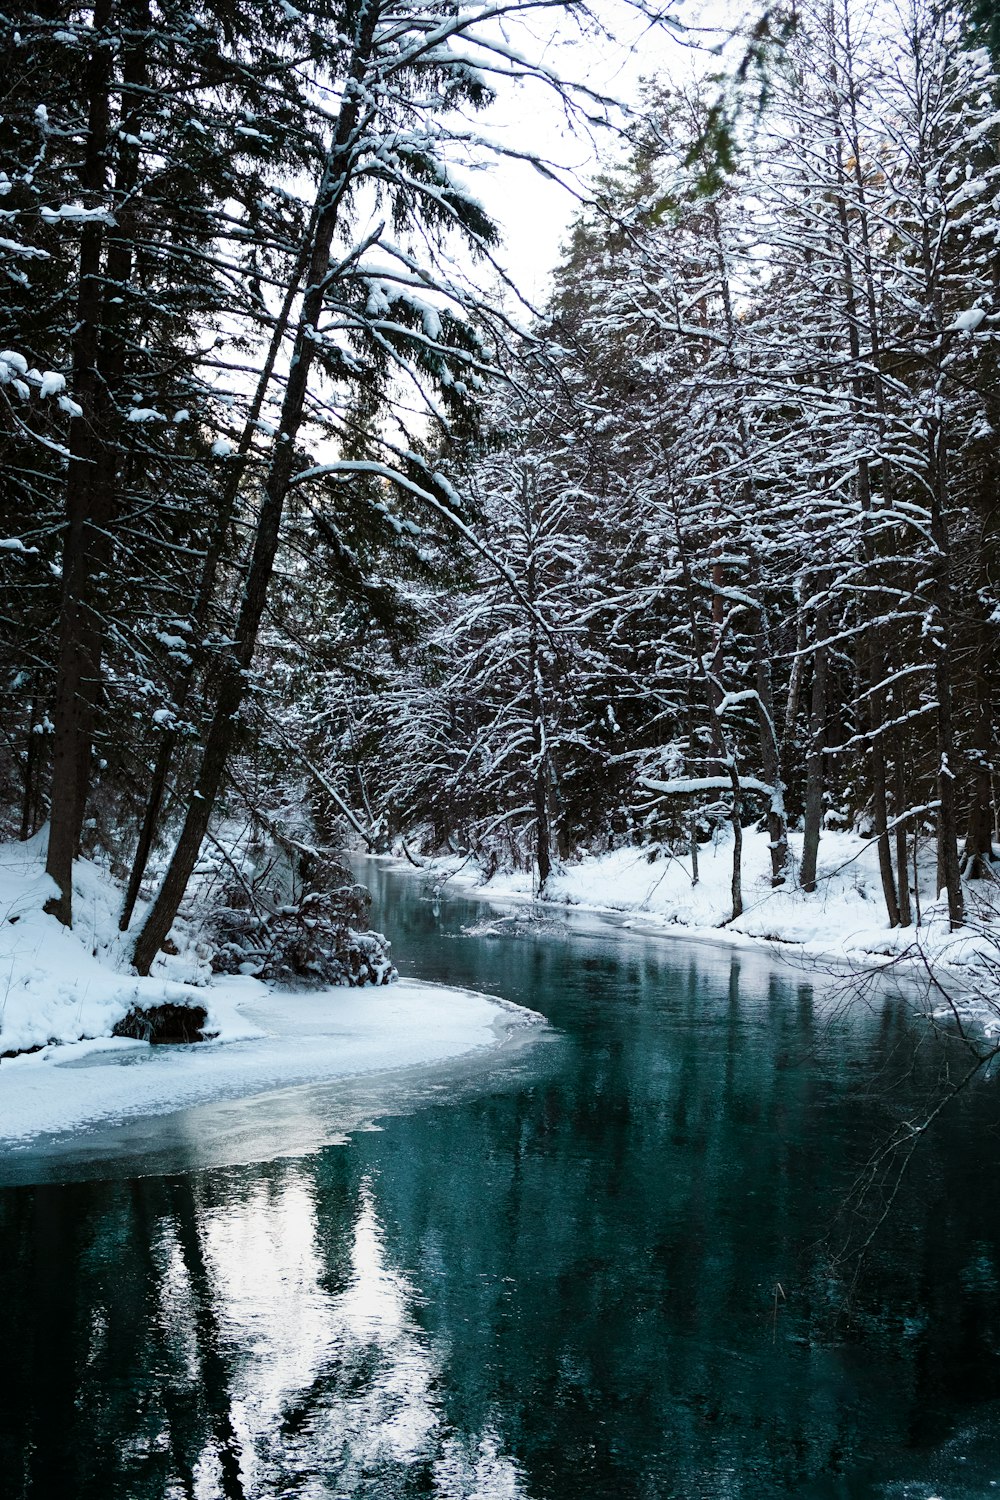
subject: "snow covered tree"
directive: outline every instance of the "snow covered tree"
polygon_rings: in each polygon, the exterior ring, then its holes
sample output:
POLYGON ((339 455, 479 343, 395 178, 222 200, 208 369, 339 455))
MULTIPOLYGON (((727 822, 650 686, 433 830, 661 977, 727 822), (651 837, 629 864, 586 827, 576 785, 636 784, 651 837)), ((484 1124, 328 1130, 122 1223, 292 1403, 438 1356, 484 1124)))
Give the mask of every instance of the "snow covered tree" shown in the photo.
MULTIPOLYGON (((325 135, 310 213, 301 296, 289 325, 288 364, 274 436, 262 470, 252 543, 230 648, 220 657, 217 693, 196 783, 169 867, 134 947, 135 964, 146 972, 176 915, 217 800, 231 751, 275 561, 286 500, 294 487, 324 474, 347 486, 368 475, 448 518, 461 508, 456 493, 422 455, 392 394, 400 389, 416 401, 443 434, 449 435, 471 417, 476 390, 490 367, 481 326, 491 318, 488 303, 455 275, 449 247, 460 242, 474 258, 488 258, 497 235, 493 224, 454 172, 467 138, 467 126, 451 123, 490 98, 486 73, 549 75, 517 58, 496 26, 497 9, 405 8, 363 0, 348 9, 334 75, 324 80, 324 94, 334 105, 321 111, 325 135), (340 458, 316 466, 302 449, 313 422, 340 448, 340 458), (357 411, 382 411, 381 427, 358 421, 357 411)), ((517 14, 516 2, 500 13, 517 14)))
MULTIPOLYGON (((559 417, 525 429, 525 457, 538 475, 557 467, 585 500, 586 522, 570 527, 589 550, 564 614, 575 651, 574 694, 560 705, 561 732, 593 747, 605 838, 665 839, 674 853, 687 846, 696 881, 698 839, 718 820, 730 823, 734 846, 733 912, 742 904, 739 857, 743 821, 753 814, 768 828, 773 883, 791 880, 787 820, 802 817, 802 889, 816 890, 823 826, 851 823, 875 842, 889 924, 908 926, 919 912, 914 866, 931 822, 952 926, 963 920, 958 834, 966 830, 965 876, 985 874, 993 859, 995 784, 991 683, 996 644, 994 472, 997 88, 986 54, 973 48, 957 14, 916 0, 898 15, 824 0, 802 10, 762 114, 728 160, 708 154, 713 109, 698 90, 652 90, 627 163, 603 178, 566 254, 546 325, 559 377, 534 381, 534 399, 559 417)), ((423 806, 435 786, 456 789, 445 743, 464 736, 438 697, 423 806)), ((461 795, 464 823, 508 810, 475 775, 461 795)), ((459 595, 440 604, 439 652, 465 611, 459 595)), ((565 802, 560 816, 567 841, 596 834, 565 802)), ((502 504, 492 515, 499 547, 510 547, 502 504)), ((487 495, 512 493, 511 474, 489 478, 487 495)))

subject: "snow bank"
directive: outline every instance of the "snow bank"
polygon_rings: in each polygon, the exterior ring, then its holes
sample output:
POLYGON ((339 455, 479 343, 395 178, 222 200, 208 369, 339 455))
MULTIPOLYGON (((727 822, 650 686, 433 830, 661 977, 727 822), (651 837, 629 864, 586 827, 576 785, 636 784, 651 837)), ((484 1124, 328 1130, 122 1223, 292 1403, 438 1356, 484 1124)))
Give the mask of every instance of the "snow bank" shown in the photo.
POLYGON ((75 926, 70 932, 42 910, 53 886, 42 869, 43 840, 0 847, 0 1051, 21 1054, 0 1059, 0 1145, 56 1133, 314 1082, 441 1062, 500 1043, 511 1031, 542 1020, 533 1012, 472 992, 403 980, 388 986, 280 993, 247 976, 213 979, 197 954, 169 957, 149 979, 127 972, 127 943, 117 931, 118 891, 97 866, 79 860, 74 880, 75 926), (165 1002, 207 1007, 207 1027, 218 1039, 185 1046, 160 1046, 110 1036, 113 1027, 134 1005, 146 1007, 165 1002))
POLYGON ((277 994, 254 979, 239 977, 212 987, 213 1012, 222 1020, 224 1038, 243 1037, 169 1048, 110 1038, 56 1046, 0 1063, 0 1142, 8 1148, 15 1141, 173 1111, 215 1101, 241 1098, 298 1085, 442 1062, 500 1043, 511 1031, 542 1020, 533 1013, 476 993, 403 980, 388 986, 277 994))
MULTIPOLYGON (((797 871, 802 835, 790 834, 793 874, 784 888, 771 888, 768 836, 763 832, 743 830, 743 915, 731 922, 732 835, 728 828, 710 845, 699 846, 699 882, 693 887, 690 857, 654 857, 643 849, 623 848, 567 866, 550 877, 544 900, 592 911, 625 913, 642 927, 664 930, 679 926, 719 941, 739 945, 762 942, 793 945, 809 955, 860 962, 897 960, 919 945, 922 958, 960 968, 980 969, 984 960, 1000 961, 1000 925, 997 921, 997 888, 966 892, 974 926, 950 933, 946 905, 936 897, 931 866, 921 866, 921 927, 890 930, 883 905, 875 842, 851 833, 827 830, 822 838, 816 891, 808 895, 798 886, 797 871)), ((474 863, 454 856, 429 862, 429 869, 447 881, 481 890, 492 898, 530 899, 536 894, 530 874, 500 872, 487 882, 474 863)))
POLYGON ((122 895, 101 869, 86 860, 77 861, 74 872, 74 927, 71 932, 42 910, 56 886, 44 872, 45 832, 27 842, 0 845, 0 1053, 110 1035, 113 1026, 136 1004, 144 1007, 166 1003, 207 1006, 211 1031, 223 1023, 214 1013, 209 970, 196 953, 164 959, 152 977, 142 979, 129 972, 128 949, 135 936, 120 935, 116 926, 122 895))

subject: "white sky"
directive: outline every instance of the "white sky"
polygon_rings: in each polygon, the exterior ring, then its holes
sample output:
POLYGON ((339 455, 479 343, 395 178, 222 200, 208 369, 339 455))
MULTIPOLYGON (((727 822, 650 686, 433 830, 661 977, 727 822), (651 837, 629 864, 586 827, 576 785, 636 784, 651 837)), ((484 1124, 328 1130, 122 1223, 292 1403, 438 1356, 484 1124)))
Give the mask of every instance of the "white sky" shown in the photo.
MULTIPOLYGON (((680 43, 664 27, 654 28, 624 0, 596 0, 610 36, 581 38, 563 26, 563 37, 554 31, 542 49, 518 38, 520 50, 534 58, 543 49, 545 62, 567 80, 580 80, 605 95, 634 104, 641 78, 669 75, 679 80, 719 65, 719 61, 680 43)), ((575 197, 528 165, 507 160, 491 163, 474 186, 478 196, 505 231, 505 247, 498 258, 531 301, 543 299, 569 225, 581 209, 575 197)), ((544 155, 577 178, 583 191, 599 160, 615 155, 614 133, 572 124, 553 91, 539 82, 503 86, 495 104, 477 120, 484 133, 515 149, 544 155)), ((681 0, 671 11, 691 27, 736 25, 749 11, 743 7, 735 15, 731 0, 681 0)))

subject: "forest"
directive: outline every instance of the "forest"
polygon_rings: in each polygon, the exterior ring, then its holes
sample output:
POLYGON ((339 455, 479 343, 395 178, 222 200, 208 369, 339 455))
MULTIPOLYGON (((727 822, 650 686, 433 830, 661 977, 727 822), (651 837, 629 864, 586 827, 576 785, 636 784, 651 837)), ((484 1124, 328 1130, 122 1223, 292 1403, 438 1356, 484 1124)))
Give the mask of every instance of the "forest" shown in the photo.
MULTIPOLYGON (((118 882, 130 963, 147 975, 183 913, 197 908, 219 968, 246 961, 367 978, 377 971, 361 893, 336 864, 343 849, 473 859, 482 872, 527 871, 543 897, 556 871, 614 848, 684 860, 695 887, 707 849, 725 850, 733 919, 744 909, 743 841, 765 834, 771 885, 821 899, 824 839, 846 832, 876 855, 884 927, 990 922, 996 879, 996 689, 1000 632, 1000 382, 1000 102, 988 17, 924 0, 812 0, 747 22, 732 71, 649 78, 628 110, 524 55, 515 30, 532 0, 497 5, 109 0, 78 8, 4 7, 0 152, 0 516, 3 837, 24 843, 44 834, 50 913, 72 926, 76 862, 95 859, 118 882), (503 151, 476 123, 498 93, 531 84, 557 93, 568 120, 603 142, 543 308, 520 302, 504 270, 500 214, 471 191, 475 165, 503 151)), ((568 3, 558 9, 585 34, 596 18, 568 3)))
POLYGON ((983 1500, 1000 1476, 1000 1009, 1000 0, 64 0, 0 0, 0 1434, 0 1496, 28 1500, 983 1500))

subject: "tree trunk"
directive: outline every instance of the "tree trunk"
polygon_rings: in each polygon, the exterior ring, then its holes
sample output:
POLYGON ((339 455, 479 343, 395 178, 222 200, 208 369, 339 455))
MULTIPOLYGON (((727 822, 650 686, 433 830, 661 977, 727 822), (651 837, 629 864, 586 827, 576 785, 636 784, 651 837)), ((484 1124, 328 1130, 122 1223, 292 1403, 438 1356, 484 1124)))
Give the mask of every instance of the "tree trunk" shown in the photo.
POLYGON ((126 377, 130 310, 128 300, 133 274, 136 238, 140 231, 139 194, 141 160, 138 140, 148 108, 148 35, 151 25, 150 0, 120 0, 115 30, 127 39, 122 54, 122 114, 117 127, 117 162, 111 197, 115 225, 105 230, 105 254, 94 410, 95 438, 86 539, 88 586, 81 618, 82 668, 79 698, 77 810, 78 839, 92 779, 93 749, 101 701, 107 611, 103 601, 104 582, 114 570, 111 529, 118 506, 121 455, 119 406, 126 377))
MULTIPOLYGON (((197 640, 203 636, 215 592, 216 583, 252 443, 283 340, 287 333, 298 288, 307 268, 316 225, 315 209, 276 322, 268 351, 244 425, 239 446, 229 461, 228 476, 223 486, 214 523, 204 559, 192 619, 197 640)), ((179 737, 175 730, 167 729, 160 740, 119 922, 120 931, 128 930, 156 835, 179 737)), ((184 712, 199 664, 197 649, 175 674, 171 689, 171 704, 176 715, 184 712)))
POLYGON ((883 735, 876 719, 876 709, 872 709, 873 730, 870 755, 871 759, 871 791, 873 819, 882 887, 890 928, 901 926, 901 919, 888 830, 886 765, 883 735))
MULTIPOLYGON (((696 613, 694 581, 691 573, 689 556, 676 500, 673 504, 674 529, 682 572, 692 647, 702 680, 707 708, 713 766, 729 776, 732 787, 730 818, 734 841, 731 887, 732 913, 728 920, 735 920, 743 911, 742 883, 742 808, 740 783, 734 756, 726 741, 719 707, 722 700, 720 685, 710 667, 696 613)), ((689 726, 689 743, 693 742, 693 716, 689 726)), ((714 661, 718 661, 720 643, 717 636, 714 661)), ((713 583, 717 583, 716 570, 718 563, 713 563, 712 572, 713 583)), ((694 663, 690 669, 689 684, 693 684, 694 663)), ((715 601, 719 596, 716 588, 713 598, 713 626, 715 601)))
MULTIPOLYGON (((859 610, 868 627, 858 646, 858 679, 866 708, 862 716, 869 742, 871 803, 883 895, 890 927, 900 926, 900 914, 887 827, 888 821, 885 757, 882 731, 884 720, 884 694, 876 654, 875 625, 880 613, 880 602, 873 587, 865 588, 859 610)), ((839 186, 836 201, 844 284, 844 308, 852 370, 850 382, 856 419, 860 426, 867 411, 860 336, 861 316, 855 268, 856 246, 852 239, 852 220, 846 198, 849 179, 840 114, 833 119, 834 156, 839 186)), ((872 493, 869 460, 863 453, 857 460, 857 494, 861 513, 860 550, 874 585, 878 579, 876 551, 871 532, 872 493)), ((832 91, 840 98, 839 72, 843 66, 848 87, 848 103, 854 109, 853 54, 848 24, 841 45, 837 43, 837 27, 832 4, 829 11, 830 42, 829 73, 832 91)), ((851 207, 861 231, 864 273, 870 268, 869 233, 863 174, 852 170, 854 199, 851 207)), ((872 354, 878 350, 878 327, 868 295, 869 338, 872 354)), ((846 155, 853 164, 856 132, 853 128, 846 155)), ((862 292, 868 294, 867 274, 862 292)), ((876 406, 881 385, 876 383, 876 406)))
POLYGON ((938 761, 937 878, 938 889, 946 889, 951 930, 961 927, 965 918, 958 853, 956 778, 958 767, 953 735, 950 547, 944 504, 947 487, 945 437, 940 421, 929 424, 928 453, 932 482, 932 536, 937 548, 933 568, 933 594, 938 619, 933 648, 934 679, 937 703, 936 720, 938 761))
POLYGON ((901 927, 909 927, 912 922, 908 862, 907 822, 903 815, 908 806, 906 771, 901 733, 898 728, 893 732, 892 741, 894 776, 893 792, 894 812, 894 837, 896 856, 896 866, 901 927))
POLYGON ((977 629, 974 660, 974 695, 971 756, 972 771, 967 829, 963 855, 963 872, 967 879, 984 879, 992 873, 995 824, 992 769, 994 756, 992 708, 993 640, 985 617, 981 616, 977 622, 977 629))
POLYGON ((764 779, 772 789, 767 815, 772 888, 785 884, 788 859, 788 845, 779 744, 774 718, 774 703, 770 653, 770 640, 766 611, 758 604, 755 637, 757 709, 761 748, 761 762, 764 779))
POLYGON ((732 912, 730 920, 734 920, 741 916, 743 911, 742 880, 742 815, 741 792, 738 774, 731 762, 728 769, 732 784, 732 802, 730 818, 734 838, 731 886, 732 912))
POLYGON ((826 738, 827 734, 827 657, 828 611, 825 603, 817 610, 816 619, 817 642, 813 654, 813 669, 810 708, 809 745, 807 753, 803 848, 801 870, 801 887, 808 893, 815 892, 818 855, 822 825, 826 738))
MULTIPOLYGON (((764 601, 759 557, 747 538, 756 621, 754 637, 756 702, 761 746, 761 763, 764 779, 772 789, 767 816, 772 887, 784 885, 787 869, 788 849, 780 750, 775 718, 769 623, 764 601)), ((740 374, 736 357, 736 320, 732 301, 721 222, 714 205, 709 213, 717 252, 720 287, 727 328, 727 368, 735 386, 740 374)), ((752 470, 752 446, 744 406, 739 402, 737 428, 744 463, 752 470)), ((745 500, 749 513, 756 515, 760 506, 754 481, 750 476, 745 484, 745 500)))
POLYGON ((805 611, 800 604, 797 611, 796 632, 796 652, 791 666, 786 703, 784 729, 782 740, 782 760, 786 763, 788 742, 793 733, 798 716, 804 670, 804 652, 806 644, 806 624, 805 611))
POLYGON ((551 837, 548 808, 548 789, 546 784, 544 752, 540 743, 541 737, 538 731, 538 721, 536 721, 533 739, 538 760, 534 780, 534 801, 536 821, 536 854, 538 873, 538 889, 540 895, 544 890, 552 870, 551 855, 551 837))
POLYGON ((236 631, 236 648, 223 663, 221 685, 196 785, 177 844, 159 892, 136 941, 133 960, 140 973, 147 973, 177 914, 213 813, 237 730, 237 722, 276 555, 283 507, 296 464, 296 439, 303 420, 309 376, 316 346, 312 332, 320 324, 326 279, 342 201, 352 179, 350 158, 361 109, 361 88, 373 40, 378 8, 366 4, 361 11, 351 73, 317 198, 319 207, 307 279, 285 391, 278 434, 275 438, 236 631))
POLYGON ((529 662, 532 679, 530 698, 530 709, 532 717, 533 796, 536 824, 536 853, 539 895, 543 892, 551 872, 551 834, 549 810, 548 753, 545 734, 544 706, 541 688, 537 633, 533 623, 530 632, 529 662))
POLYGON ((939 889, 944 888, 947 894, 950 929, 954 931, 964 924, 964 907, 959 864, 955 777, 956 762, 953 749, 951 686, 948 664, 946 660, 936 666, 935 677, 938 700, 937 726, 938 772, 938 793, 937 876, 939 889))
POLYGON ((33 804, 40 735, 35 732, 35 726, 38 710, 38 702, 33 691, 30 707, 26 740, 24 782, 19 832, 20 841, 26 841, 33 831, 31 821, 31 812, 33 804))
POLYGON ((147 798, 137 847, 133 858, 119 922, 119 929, 124 932, 129 927, 154 840, 172 763, 177 736, 172 730, 166 730, 160 740, 147 798))
POLYGON ((532 478, 526 467, 522 473, 521 497, 527 552, 525 597, 530 610, 528 632, 528 664, 533 772, 533 797, 536 826, 536 856, 539 894, 544 892, 551 870, 551 835, 549 805, 549 772, 545 717, 544 691, 536 611, 538 588, 535 547, 537 536, 537 507, 532 478))
MULTIPOLYGON (((72 873, 83 815, 82 801, 89 777, 89 744, 85 750, 80 709, 85 667, 84 616, 89 579, 88 529, 97 438, 99 328, 102 309, 102 256, 105 226, 98 220, 85 222, 81 235, 76 322, 73 340, 73 397, 83 411, 70 424, 58 658, 54 710, 53 759, 49 841, 46 869, 59 891, 44 908, 69 927, 72 923, 72 873)), ((110 94, 113 51, 105 43, 112 16, 112 0, 96 0, 93 13, 91 53, 87 71, 89 109, 86 151, 81 180, 92 207, 99 206, 105 187, 105 158, 109 132, 110 94)))
MULTIPOLYGON (((688 673, 688 691, 687 698, 688 720, 688 756, 689 764, 694 763, 697 747, 695 713, 694 670, 692 665, 688 673)), ((699 880, 698 812, 696 807, 692 807, 689 813, 689 846, 692 870, 691 880, 692 888, 697 887, 699 880)))

